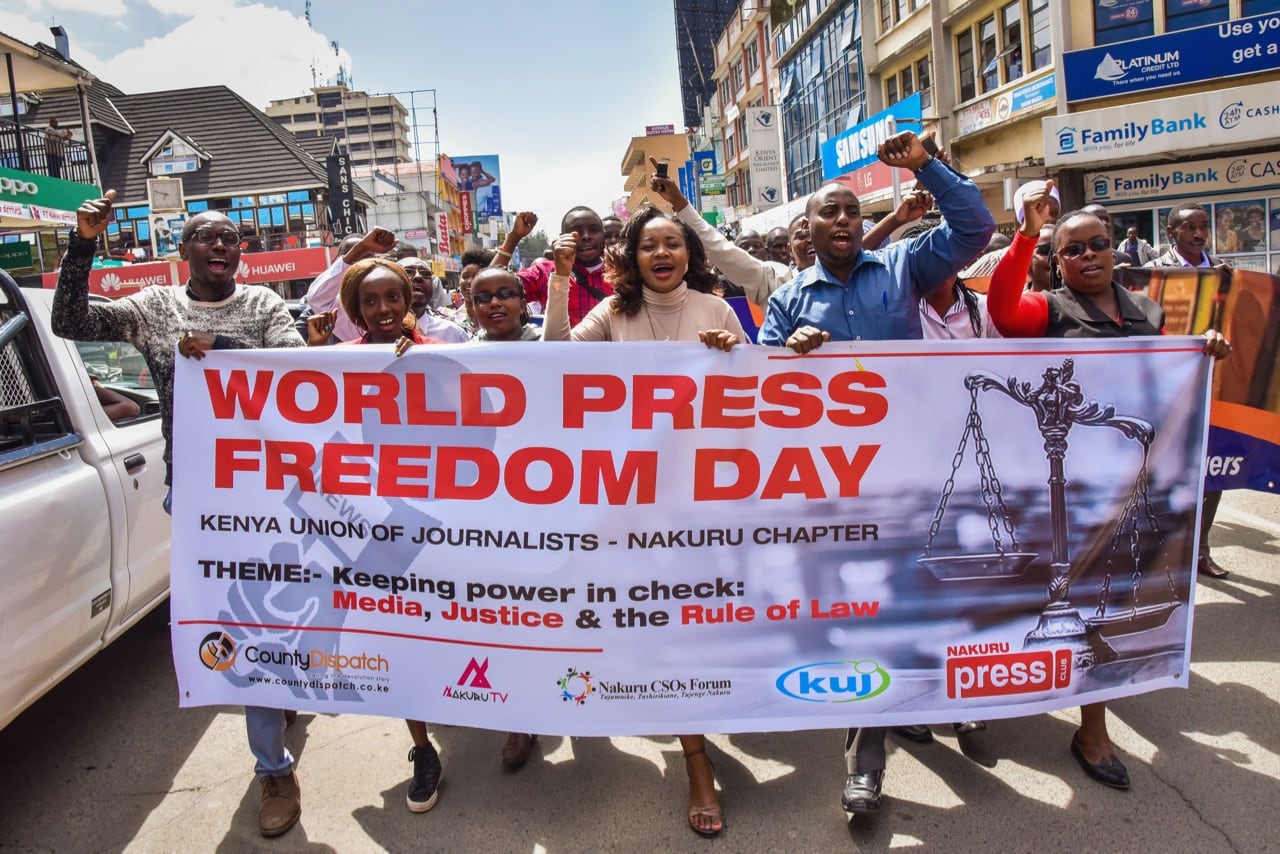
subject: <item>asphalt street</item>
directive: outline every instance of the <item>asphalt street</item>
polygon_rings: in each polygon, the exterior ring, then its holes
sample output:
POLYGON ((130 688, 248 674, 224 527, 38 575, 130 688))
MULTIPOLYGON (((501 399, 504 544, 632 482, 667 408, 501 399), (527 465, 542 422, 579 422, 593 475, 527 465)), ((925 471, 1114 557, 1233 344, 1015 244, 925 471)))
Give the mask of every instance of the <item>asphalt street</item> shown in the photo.
POLYGON ((1086 778, 1068 752, 1076 711, 996 722, 960 743, 946 725, 931 746, 891 740, 885 806, 880 816, 849 821, 838 803, 844 776, 840 731, 711 736, 728 827, 716 841, 696 838, 685 826, 685 776, 678 741, 674 738, 542 739, 524 770, 506 774, 499 763, 503 734, 448 726, 432 729, 446 766, 439 804, 429 813, 414 816, 404 806, 410 739, 401 720, 302 713, 287 735, 303 786, 302 822, 278 841, 261 840, 256 825, 258 793, 239 708, 179 709, 165 613, 154 614, 0 733, 0 852, 200 851, 771 851, 820 852, 898 848, 955 851, 1260 851, 1277 849, 1280 803, 1280 496, 1240 491, 1227 493, 1213 533, 1214 556, 1233 576, 1198 584, 1190 690, 1167 690, 1110 703, 1110 731, 1133 778, 1130 792, 1112 791, 1086 778))

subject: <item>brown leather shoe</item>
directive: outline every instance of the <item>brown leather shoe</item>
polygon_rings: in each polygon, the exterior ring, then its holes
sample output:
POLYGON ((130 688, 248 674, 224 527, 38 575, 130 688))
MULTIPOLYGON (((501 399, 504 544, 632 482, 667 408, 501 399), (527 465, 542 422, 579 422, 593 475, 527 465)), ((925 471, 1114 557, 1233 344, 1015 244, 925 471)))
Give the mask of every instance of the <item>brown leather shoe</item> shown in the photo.
POLYGON ((523 766, 528 760, 532 745, 536 742, 538 737, 536 734, 510 733, 502 751, 502 764, 510 770, 516 770, 523 766))
POLYGON ((288 776, 268 776, 261 779, 262 795, 259 811, 259 827, 261 835, 268 838, 282 835, 291 829, 299 820, 301 811, 300 800, 300 786, 295 772, 291 772, 288 776))
POLYGON ((1205 554, 1200 556, 1199 561, 1199 573, 1215 579, 1222 579, 1226 578, 1230 575, 1229 571, 1223 568, 1214 561, 1210 555, 1205 554))

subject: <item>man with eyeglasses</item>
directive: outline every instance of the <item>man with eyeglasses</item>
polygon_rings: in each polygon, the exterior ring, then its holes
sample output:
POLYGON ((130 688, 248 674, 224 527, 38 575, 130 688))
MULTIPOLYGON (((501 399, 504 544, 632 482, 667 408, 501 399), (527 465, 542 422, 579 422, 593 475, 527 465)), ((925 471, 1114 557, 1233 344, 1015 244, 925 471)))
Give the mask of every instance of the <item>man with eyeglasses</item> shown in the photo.
MULTIPOLYGON (((89 301, 89 275, 98 239, 111 220, 115 191, 109 189, 103 198, 86 202, 77 210, 77 226, 71 233, 54 295, 51 326, 58 336, 79 341, 129 341, 143 354, 158 394, 165 447, 166 484, 171 488, 165 499, 165 511, 171 511, 172 480, 171 461, 175 348, 185 357, 200 359, 210 349, 304 347, 282 298, 268 287, 238 285, 233 278, 239 265, 241 237, 231 220, 219 212, 202 212, 186 222, 178 249, 181 258, 190 265, 190 278, 184 287, 149 287, 109 303, 89 301)), ((258 826, 263 837, 279 836, 293 827, 300 815, 300 792, 292 757, 284 745, 285 712, 276 708, 245 707, 247 734, 262 789, 258 826)))
POLYGON ((417 319, 419 331, 426 337, 449 343, 464 343, 470 340, 471 336, 464 328, 440 312, 435 306, 432 297, 434 292, 441 289, 436 287, 429 263, 421 258, 409 257, 400 260, 396 263, 410 276, 413 299, 411 309, 417 319))

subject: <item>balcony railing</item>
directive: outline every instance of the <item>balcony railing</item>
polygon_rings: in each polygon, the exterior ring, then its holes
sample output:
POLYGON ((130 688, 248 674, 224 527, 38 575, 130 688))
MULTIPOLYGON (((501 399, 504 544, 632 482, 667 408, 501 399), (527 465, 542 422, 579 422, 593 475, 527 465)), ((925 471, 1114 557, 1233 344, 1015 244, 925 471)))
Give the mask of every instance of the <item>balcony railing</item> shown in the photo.
POLYGON ((15 125, 10 119, 0 119, 0 167, 9 168, 86 184, 93 184, 92 174, 87 147, 81 142, 74 140, 62 140, 61 145, 63 153, 60 169, 54 169, 46 144, 47 138, 42 128, 15 125))

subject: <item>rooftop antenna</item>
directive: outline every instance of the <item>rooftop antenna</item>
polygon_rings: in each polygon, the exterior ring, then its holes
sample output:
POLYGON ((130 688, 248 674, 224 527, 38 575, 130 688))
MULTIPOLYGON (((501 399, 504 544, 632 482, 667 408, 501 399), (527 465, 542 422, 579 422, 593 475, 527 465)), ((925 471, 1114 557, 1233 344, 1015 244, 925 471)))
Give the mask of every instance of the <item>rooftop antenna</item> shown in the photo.
POLYGON ((312 23, 311 16, 311 10, 312 4, 311 0, 305 0, 304 9, 304 16, 309 29, 312 23))

